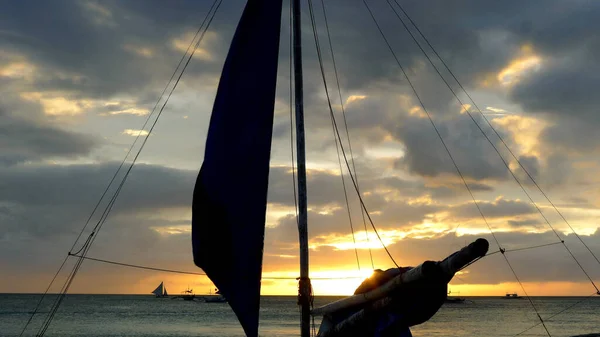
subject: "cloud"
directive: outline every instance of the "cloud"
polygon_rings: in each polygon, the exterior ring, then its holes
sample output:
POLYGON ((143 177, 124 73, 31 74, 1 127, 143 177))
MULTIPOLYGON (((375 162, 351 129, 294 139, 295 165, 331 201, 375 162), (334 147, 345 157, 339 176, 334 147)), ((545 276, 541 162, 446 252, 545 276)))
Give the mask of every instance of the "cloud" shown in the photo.
MULTIPOLYGON (((481 134, 475 125, 466 123, 457 118, 449 121, 436 121, 437 127, 441 136, 462 173, 465 177, 480 180, 488 178, 499 180, 506 180, 508 172, 490 145, 481 134), (462 132, 454 132, 460 128, 462 132)), ((419 175, 435 177, 443 173, 455 174, 456 169, 435 131, 433 131, 429 120, 421 118, 408 118, 392 132, 407 146, 406 156, 396 161, 399 167, 405 166, 410 171, 419 175)))
MULTIPOLYGON (((523 215, 533 214, 537 211, 531 204, 517 200, 509 200, 499 197, 494 202, 485 202, 479 201, 478 204, 483 213, 487 218, 508 217, 513 217, 523 215)), ((451 213, 458 218, 475 218, 481 216, 474 205, 472 202, 456 206, 451 208, 451 213)))
POLYGON ((95 137, 63 129, 48 123, 38 114, 34 113, 28 118, 24 118, 19 115, 26 115, 30 107, 34 112, 36 109, 27 105, 20 105, 16 102, 11 102, 7 105, 0 103, 0 150, 3 154, 0 160, 0 164, 11 165, 28 161, 36 161, 55 158, 75 158, 84 156, 88 154, 99 145, 100 141, 95 137))
MULTIPOLYGON (((0 264, 7 274, 20 276, 0 283, 1 289, 17 289, 21 280, 44 279, 72 242, 135 135, 155 103, 210 3, 148 1, 140 2, 99 2, 9 3, 0 14, 0 79, 2 99, 0 108, 0 220, 0 264)), ((591 233, 600 196, 594 189, 598 166, 597 98, 591 90, 596 87, 598 5, 566 4, 560 1, 447 2, 439 1, 402 4, 479 105, 495 113, 491 121, 523 164, 586 234, 591 233)), ((363 5, 331 0, 326 6, 362 197, 395 257, 404 265, 444 257, 475 235, 457 237, 447 234, 460 223, 465 233, 485 231, 479 216, 440 141, 363 5)), ((201 162, 212 101, 228 45, 245 1, 223 4, 140 159, 144 164, 136 166, 93 250, 93 254, 136 263, 192 269, 188 231, 192 188, 201 162)), ((372 9, 481 206, 504 246, 519 247, 556 240, 536 218, 531 206, 520 200, 506 168, 400 25, 385 2, 372 4, 372 9)), ((313 268, 355 268, 347 215, 329 114, 308 21, 304 40, 309 213, 313 268)), ((270 271, 297 271, 297 238, 289 148, 288 27, 284 17, 269 193, 269 208, 265 268, 270 271)), ((526 281, 585 280, 559 247, 529 251, 508 256, 526 281)), ((511 282, 512 277, 498 254, 474 265, 465 278, 473 283, 511 282)), ((105 281, 120 276, 149 288, 157 280, 142 273, 89 264, 89 273, 82 278, 104 292, 113 289, 93 277, 102 274, 105 281)), ((337 98, 326 36, 320 31, 330 95, 337 98)), ((351 216, 356 230, 364 229, 357 198, 350 192, 351 216)), ((392 266, 380 248, 372 251, 378 266, 392 266)), ((358 250, 363 265, 370 265, 365 246, 358 250)), ((343 127, 337 99, 332 100, 339 127, 343 127)), ((597 251, 598 233, 585 237, 597 251)), ((36 282, 18 290, 43 288, 36 282)), ((128 284, 123 291, 139 291, 128 284)), ((353 189, 346 173, 347 190, 353 189)), ((323 29, 319 11, 316 20, 323 29)), ((526 178, 517 168, 517 177, 526 178)))
POLYGON ((123 134, 131 136, 146 136, 150 133, 147 132, 149 131, 143 130, 126 129, 121 133, 123 134))

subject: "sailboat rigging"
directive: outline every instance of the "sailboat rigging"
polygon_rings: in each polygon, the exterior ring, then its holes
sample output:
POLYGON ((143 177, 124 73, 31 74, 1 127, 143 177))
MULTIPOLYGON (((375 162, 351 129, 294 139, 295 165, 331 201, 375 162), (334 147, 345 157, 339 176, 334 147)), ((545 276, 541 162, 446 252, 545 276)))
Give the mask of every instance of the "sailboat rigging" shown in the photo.
MULTIPOLYGON (((197 265, 205 270, 208 276, 226 295, 246 334, 251 337, 258 336, 258 299, 260 292, 260 273, 262 257, 262 236, 265 226, 266 196, 272 123, 276 69, 268 66, 265 60, 277 61, 280 12, 269 12, 259 0, 249 0, 239 23, 224 66, 211 119, 204 162, 199 175, 194 194, 193 232, 194 258, 197 265), (216 221, 219 235, 227 237, 226 253, 202 237, 216 221), (221 157, 220 153, 237 154, 244 159, 246 170, 241 175, 227 170, 234 165, 221 157), (232 139, 224 139, 225 129, 224 120, 244 120, 247 126, 240 128, 239 124, 233 125, 232 139), (217 184, 226 185, 225 191, 232 191, 232 185, 241 191, 242 199, 237 196, 229 200, 222 195, 217 184), (224 252, 226 262, 216 267, 208 258, 214 250, 224 252), (244 83, 258 70, 261 75, 260 85, 251 88, 244 83), (247 143, 253 144, 257 157, 248 160, 247 143), (249 246, 255 245, 248 255, 239 256, 237 244, 247 250, 249 246), (238 279, 250 276, 250 286, 237 284, 238 279), (239 114, 250 106, 253 120, 248 122, 248 116, 239 114), (257 60, 254 55, 257 49, 264 49, 265 57, 257 60), (253 14, 261 18, 260 25, 248 18, 253 14), (258 241, 240 244, 236 237, 258 241), (254 45, 242 52, 240 44, 254 45), (269 23, 272 30, 269 35, 263 30, 269 23), (241 210, 233 210, 241 201, 241 210), (247 173, 257 177, 249 180, 247 173), (251 189, 253 197, 245 194, 251 189), (264 101, 256 99, 263 94, 264 101), (236 218, 243 213, 244 219, 236 218), (260 44, 255 40, 260 36, 260 44), (223 265, 231 269, 223 270, 223 265)), ((300 0, 291 0, 292 37, 297 161, 298 210, 297 218, 299 235, 300 267, 298 302, 301 307, 301 337, 310 337, 310 315, 324 315, 318 336, 337 336, 387 334, 396 331, 410 335, 409 327, 423 322, 431 318, 447 298, 447 284, 458 271, 484 256, 488 249, 487 240, 480 239, 440 262, 427 261, 416 268, 392 268, 383 282, 365 293, 311 311, 312 294, 309 273, 307 218, 306 163, 303 100, 303 85, 300 0)), ((387 40, 383 35, 391 51, 443 144, 476 205, 474 197, 436 126, 387 40)), ((331 109, 320 53, 320 64, 329 105, 331 109)), ((363 1, 378 27, 383 34, 367 3, 363 1)), ((511 266, 498 241, 494 237, 506 261, 511 266)), ((271 8, 281 9, 281 0, 271 8)), ((319 54, 318 37, 315 31, 315 40, 319 54)), ((349 168, 349 174, 358 192, 355 181, 349 168)), ((312 13, 312 2, 308 3, 312 13)), ((546 331, 550 335, 539 314, 546 331)))
MULTIPOLYGON (((203 269, 228 300, 248 337, 258 336, 258 317, 270 151, 274 108, 282 1, 272 2, 249 0, 238 25, 223 69, 212 113, 206 145, 205 156, 194 190, 192 222, 192 239, 195 265, 203 269), (233 169, 241 158, 245 165, 243 173, 233 169), (215 252, 223 257, 218 260, 213 259, 215 252), (221 237, 219 242, 212 237, 221 237)), ((447 284, 458 270, 486 254, 488 249, 488 241, 481 239, 441 262, 428 261, 415 268, 399 268, 377 288, 366 291, 358 297, 350 298, 313 311, 313 315, 325 315, 319 336, 347 336, 351 332, 357 335, 369 335, 376 331, 408 331, 409 326, 425 322, 438 310, 446 298, 447 284), (418 294, 419 301, 408 293, 418 294), (390 322, 388 315, 396 315, 390 322)), ((306 176, 300 1, 292 0, 293 59, 297 150, 298 218, 300 266, 298 302, 301 307, 301 337, 310 337, 311 300, 312 294, 309 273, 306 176)))
MULTIPOLYGON (((234 34, 221 75, 211 117, 204 158, 194 189, 192 209, 192 242, 194 263, 202 269, 222 294, 215 302, 228 302, 248 337, 258 337, 261 282, 269 173, 283 0, 248 0, 234 34)), ((311 336, 311 317, 323 316, 318 336, 356 336, 387 335, 394 331, 410 337, 410 327, 430 319, 448 298, 448 284, 455 274, 488 254, 489 242, 481 238, 439 261, 426 261, 415 267, 401 267, 392 260, 396 266, 385 271, 378 270, 357 289, 355 295, 319 308, 312 308, 313 293, 309 271, 308 214, 303 90, 301 0, 291 0, 291 21, 297 166, 299 254, 298 303, 301 307, 300 332, 302 337, 311 336)), ((360 200, 361 210, 368 218, 381 241, 359 192, 358 185, 345 154, 339 132, 334 124, 351 180, 360 200)), ((491 230, 468 185, 419 97, 422 108, 431 122, 485 222, 491 230)), ((78 258, 73 278, 94 239, 95 230, 80 250, 68 256, 78 258)), ((162 281, 152 293, 157 297, 168 297, 167 291, 162 281)), ((59 297, 56 306, 38 335, 44 334, 63 297, 59 297)), ((335 123, 324 73, 320 64, 333 123, 335 123)), ((500 252, 510 267, 506 252, 491 232, 500 252)), ((578 264, 577 260, 556 231, 550 226, 560 241, 578 264)), ((65 295, 72 281, 72 276, 64 290, 65 295)), ((540 322, 550 335, 539 313, 540 322)), ((592 284, 596 287, 591 277, 586 273, 592 284)), ((193 299, 192 290, 186 292, 193 299)), ((533 179, 517 159, 524 171, 533 179)), ((537 314, 534 303, 530 301, 537 314)))

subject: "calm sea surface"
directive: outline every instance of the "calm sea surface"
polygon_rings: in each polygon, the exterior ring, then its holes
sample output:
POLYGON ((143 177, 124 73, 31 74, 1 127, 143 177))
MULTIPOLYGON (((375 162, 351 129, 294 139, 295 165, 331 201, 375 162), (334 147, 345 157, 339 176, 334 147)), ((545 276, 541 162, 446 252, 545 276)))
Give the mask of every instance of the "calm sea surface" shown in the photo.
MULTIPOLYGON (((145 295, 68 295, 45 336, 231 336, 245 336, 228 304, 153 298, 145 295)), ((412 328, 413 336, 513 336, 539 322, 529 302, 525 299, 507 300, 499 298, 474 297, 461 304, 445 304, 429 322, 412 328)), ((262 297, 260 329, 260 336, 299 336, 299 315, 295 297, 268 297, 262 297)), ((600 333, 600 297, 592 297, 547 321, 548 328, 552 336, 569 336, 595 332, 600 333)), ((0 336, 18 336, 41 295, 0 294, 0 336)), ((577 297, 539 297, 533 299, 543 317, 548 317, 582 300, 577 297)), ((35 317, 24 336, 34 336, 49 308, 48 302, 35 317)), ((547 335, 539 325, 521 336, 542 336, 547 335)), ((315 298, 315 305, 319 306, 337 298, 333 297, 315 298)))

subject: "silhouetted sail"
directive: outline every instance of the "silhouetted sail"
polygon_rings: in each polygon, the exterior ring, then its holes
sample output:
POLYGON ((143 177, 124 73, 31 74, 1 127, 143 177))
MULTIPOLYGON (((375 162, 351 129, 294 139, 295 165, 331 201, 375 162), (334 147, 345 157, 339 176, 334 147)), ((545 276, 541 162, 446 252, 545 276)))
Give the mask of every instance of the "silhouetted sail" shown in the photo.
POLYGON ((206 145, 204 161, 196 182, 193 199, 192 238, 194 261, 197 266, 201 267, 229 301, 247 335, 252 337, 258 335, 258 320, 268 178, 277 74, 282 0, 248 0, 232 41, 222 73, 212 113, 206 145))
MULTIPOLYGON (((157 296, 163 296, 163 290, 164 286, 162 281, 159 286, 153 291, 151 292, 157 296)), ((166 292, 165 290, 165 294, 166 296, 166 292)))
POLYGON ((163 296, 168 296, 167 290, 165 285, 164 290, 163 296))

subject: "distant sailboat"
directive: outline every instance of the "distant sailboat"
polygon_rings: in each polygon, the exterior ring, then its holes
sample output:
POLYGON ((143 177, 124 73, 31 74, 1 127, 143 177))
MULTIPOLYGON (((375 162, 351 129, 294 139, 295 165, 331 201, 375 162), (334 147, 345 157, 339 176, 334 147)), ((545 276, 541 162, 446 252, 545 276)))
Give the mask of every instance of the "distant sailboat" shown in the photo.
POLYGON ((154 290, 151 292, 158 298, 163 298, 168 297, 168 295, 166 287, 165 287, 163 282, 161 282, 159 286, 154 290))
POLYGON ((212 294, 212 291, 209 290, 209 296, 207 296, 203 297, 204 301, 208 303, 223 303, 227 302, 227 300, 221 293, 218 289, 215 289, 215 295, 212 294))
POLYGON ((506 295, 502 298, 509 299, 520 299, 523 298, 516 293, 506 293, 506 295))

